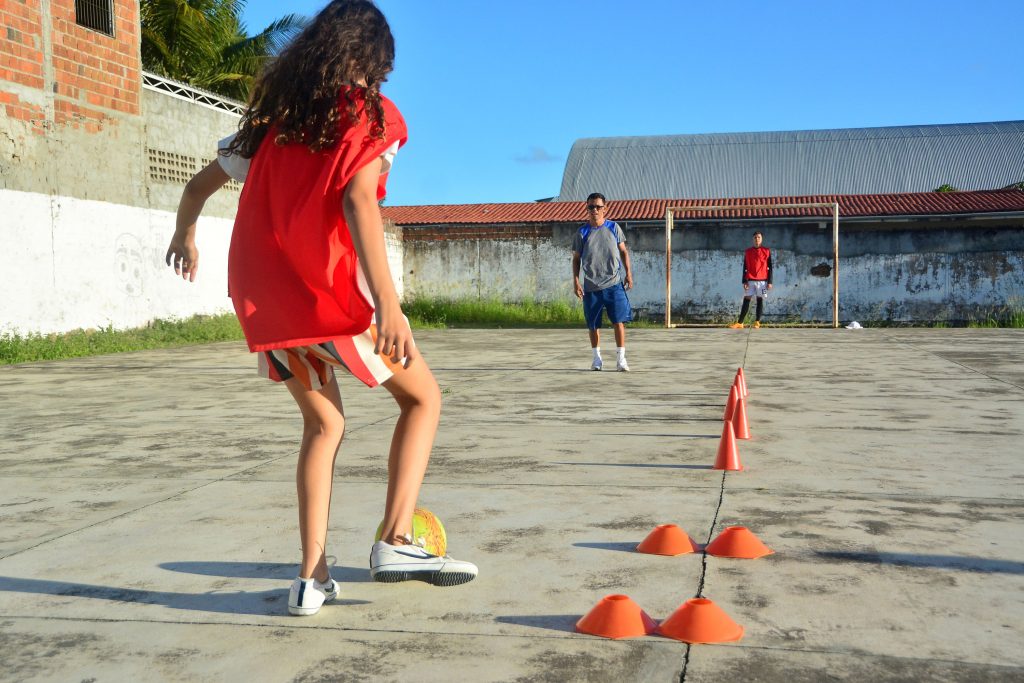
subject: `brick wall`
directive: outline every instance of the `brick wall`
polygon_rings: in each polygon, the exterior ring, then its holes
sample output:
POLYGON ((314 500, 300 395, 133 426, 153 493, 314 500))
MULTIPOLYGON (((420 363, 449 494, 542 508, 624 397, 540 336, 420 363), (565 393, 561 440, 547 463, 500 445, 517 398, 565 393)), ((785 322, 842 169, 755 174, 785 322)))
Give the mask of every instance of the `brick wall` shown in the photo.
POLYGON ((8 0, 0 6, 0 102, 7 117, 26 122, 40 135, 44 132, 45 111, 37 98, 25 98, 23 92, 18 92, 9 85, 16 85, 41 92, 44 87, 44 62, 42 20, 39 3, 19 0, 8 0))
POLYGON ((112 36, 76 25, 74 0, 6 0, 0 7, 0 103, 9 118, 26 122, 34 133, 42 135, 53 126, 67 126, 97 133, 106 122, 115 122, 123 115, 138 115, 140 111, 140 66, 138 5, 130 0, 114 0, 114 31, 112 36))
POLYGON ((440 225, 404 227, 404 242, 423 242, 481 240, 525 240, 552 239, 552 225, 512 224, 510 225, 486 225, 456 226, 440 225))
POLYGON ((141 81, 138 12, 136 3, 125 0, 114 0, 114 35, 110 36, 76 25, 74 0, 51 0, 53 88, 56 100, 55 120, 57 124, 82 125, 91 132, 113 112, 132 115, 139 115, 141 81))

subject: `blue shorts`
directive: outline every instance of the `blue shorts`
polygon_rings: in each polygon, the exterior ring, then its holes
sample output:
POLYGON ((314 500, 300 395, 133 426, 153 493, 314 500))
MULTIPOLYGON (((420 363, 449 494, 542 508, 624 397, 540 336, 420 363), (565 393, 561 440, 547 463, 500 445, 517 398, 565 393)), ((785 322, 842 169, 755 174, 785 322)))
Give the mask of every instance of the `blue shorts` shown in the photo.
POLYGON ((613 324, 630 322, 632 318, 632 310, 623 285, 619 283, 610 287, 596 291, 584 293, 583 298, 584 315, 588 329, 596 330, 601 328, 603 311, 607 311, 609 321, 613 324))

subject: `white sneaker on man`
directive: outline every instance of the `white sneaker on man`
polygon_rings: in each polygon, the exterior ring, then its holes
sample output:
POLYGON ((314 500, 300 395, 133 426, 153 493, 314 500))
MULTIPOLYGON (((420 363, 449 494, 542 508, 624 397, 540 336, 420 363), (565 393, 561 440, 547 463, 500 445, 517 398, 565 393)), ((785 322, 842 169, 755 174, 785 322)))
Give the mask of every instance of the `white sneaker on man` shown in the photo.
POLYGON ((370 570, 373 581, 389 583, 416 579, 428 582, 437 586, 453 586, 469 582, 477 576, 478 570, 474 564, 449 557, 432 555, 420 546, 411 544, 391 545, 381 540, 372 545, 370 560, 370 570))
POLYGON ((337 583, 329 575, 327 581, 323 584, 314 578, 296 578, 293 582, 289 594, 288 610, 292 615, 305 616, 316 614, 324 603, 331 601, 338 597, 340 590, 337 583))
POLYGON ((623 358, 619 360, 618 359, 616 369, 620 372, 627 372, 631 371, 625 358, 623 358))
POLYGON ((601 371, 603 367, 603 363, 601 357, 595 357, 592 363, 591 370, 596 371, 601 371))

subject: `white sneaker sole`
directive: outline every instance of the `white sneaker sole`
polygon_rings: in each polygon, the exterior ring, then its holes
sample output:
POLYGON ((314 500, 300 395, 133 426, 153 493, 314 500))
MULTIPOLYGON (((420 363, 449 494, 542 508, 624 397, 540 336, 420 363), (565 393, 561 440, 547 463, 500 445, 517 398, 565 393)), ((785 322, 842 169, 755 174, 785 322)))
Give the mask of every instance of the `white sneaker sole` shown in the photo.
POLYGON ((297 616, 310 616, 316 614, 320 609, 320 607, 297 607, 289 605, 288 610, 290 614, 297 616))

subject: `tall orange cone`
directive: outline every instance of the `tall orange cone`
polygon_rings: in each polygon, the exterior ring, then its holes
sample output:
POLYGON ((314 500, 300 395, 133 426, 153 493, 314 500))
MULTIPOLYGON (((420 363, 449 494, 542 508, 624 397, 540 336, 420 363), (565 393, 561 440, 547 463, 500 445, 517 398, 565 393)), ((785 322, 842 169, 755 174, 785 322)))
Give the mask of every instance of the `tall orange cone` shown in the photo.
POLYGON ((725 528, 705 549, 708 554, 719 557, 747 559, 755 559, 775 553, 769 548, 754 534, 747 528, 740 526, 731 526, 725 528))
POLYGON ((732 416, 732 422, 734 430, 735 439, 749 440, 751 437, 746 411, 745 402, 744 398, 739 398, 736 403, 732 416))
POLYGON ((653 634, 657 627, 657 622, 650 617, 633 601, 627 595, 613 594, 604 597, 584 616, 576 624, 577 632, 614 639, 637 637, 653 634))
POLYGON ((689 643, 714 643, 739 641, 744 632, 743 627, 737 624, 720 608, 711 600, 704 598, 696 598, 687 601, 661 623, 657 630, 658 634, 689 643))
POLYGON ((733 423, 727 420, 723 422, 723 429, 716 459, 713 469, 717 470, 740 471, 744 468, 741 463, 733 430, 733 423))
POLYGON ((636 548, 637 552, 650 554, 673 556, 700 551, 700 546, 676 524, 664 524, 657 526, 636 548))
POLYGON ((738 389, 736 384, 734 383, 730 389, 723 420, 732 420, 732 415, 738 395, 738 389))
POLYGON ((741 366, 737 371, 737 377, 742 397, 744 399, 749 397, 749 393, 744 372, 741 366))

